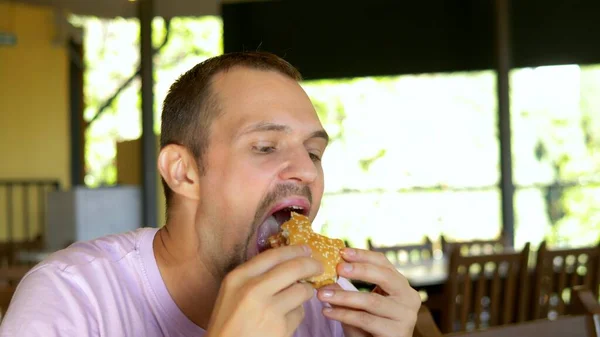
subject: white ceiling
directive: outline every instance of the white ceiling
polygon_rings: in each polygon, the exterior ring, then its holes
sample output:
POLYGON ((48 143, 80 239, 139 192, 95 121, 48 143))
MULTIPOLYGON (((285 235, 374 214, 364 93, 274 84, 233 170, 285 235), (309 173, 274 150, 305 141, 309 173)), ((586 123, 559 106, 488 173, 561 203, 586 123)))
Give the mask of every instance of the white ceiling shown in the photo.
MULTIPOLYGON (((133 17, 137 16, 137 5, 136 1, 124 0, 0 0, 0 2, 14 2, 53 7, 62 12, 84 15, 89 15, 101 17, 133 17)), ((178 16, 191 16, 220 15, 220 4, 225 3, 245 2, 258 1, 256 0, 155 0, 155 15, 167 18, 178 16)))
MULTIPOLYGON (((21 3, 30 5, 50 7, 54 9, 55 17, 56 31, 53 43, 57 45, 64 45, 68 38, 72 38, 81 41, 82 35, 81 29, 72 26, 66 19, 66 15, 71 14, 101 17, 103 18, 126 17, 138 17, 138 0, 0 0, 0 3, 5 3, 12 4, 21 3)), ((167 18, 186 16, 195 16, 220 15, 220 10, 221 4, 228 3, 253 2, 264 1, 279 1, 277 0, 154 0, 154 4, 155 16, 167 18)))

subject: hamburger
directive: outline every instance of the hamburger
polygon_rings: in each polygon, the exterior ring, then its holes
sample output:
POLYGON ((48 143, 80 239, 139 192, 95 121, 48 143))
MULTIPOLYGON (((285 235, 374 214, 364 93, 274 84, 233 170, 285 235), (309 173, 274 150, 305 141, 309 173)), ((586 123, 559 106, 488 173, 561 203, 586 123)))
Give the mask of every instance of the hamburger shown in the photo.
POLYGON ((309 283, 316 289, 337 282, 337 264, 341 261, 340 250, 346 247, 344 241, 337 239, 332 239, 314 232, 313 232, 310 221, 306 216, 295 212, 291 212, 291 218, 282 224, 278 233, 269 237, 268 240, 270 248, 275 248, 288 245, 299 245, 306 244, 311 248, 312 252, 311 257, 321 262, 324 268, 324 272, 320 275, 309 278, 301 281, 309 283))

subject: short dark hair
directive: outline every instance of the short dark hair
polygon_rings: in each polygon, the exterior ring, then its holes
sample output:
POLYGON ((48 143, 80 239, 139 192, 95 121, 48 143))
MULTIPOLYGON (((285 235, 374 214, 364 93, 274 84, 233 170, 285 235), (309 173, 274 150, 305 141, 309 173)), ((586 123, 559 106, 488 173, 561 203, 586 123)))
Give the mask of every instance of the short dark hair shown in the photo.
MULTIPOLYGON (((181 145, 189 149, 196 159, 200 173, 204 173, 205 168, 203 156, 208 147, 210 126, 220 112, 220 108, 217 93, 212 92, 211 81, 218 73, 225 72, 235 67, 240 67, 268 71, 275 71, 301 82, 302 77, 299 71, 287 61, 271 53, 255 51, 257 52, 233 52, 210 58, 198 64, 182 75, 172 84, 164 101, 162 110, 160 144, 161 149, 170 144, 176 144, 181 145)), ((162 177, 162 182, 166 199, 167 215, 172 196, 172 191, 162 177)))

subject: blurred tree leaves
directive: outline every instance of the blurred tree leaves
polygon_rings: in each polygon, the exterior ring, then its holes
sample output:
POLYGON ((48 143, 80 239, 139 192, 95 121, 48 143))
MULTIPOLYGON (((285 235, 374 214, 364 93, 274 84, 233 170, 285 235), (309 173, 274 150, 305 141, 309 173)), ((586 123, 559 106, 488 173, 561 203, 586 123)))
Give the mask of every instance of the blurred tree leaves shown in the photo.
MULTIPOLYGON (((101 105, 108 100, 125 81, 134 75, 139 65, 139 25, 137 20, 120 18, 109 20, 87 17, 71 16, 71 23, 84 29, 84 44, 86 69, 85 78, 85 104, 84 119, 89 120, 97 113, 101 105)), ((155 133, 160 130, 160 113, 162 102, 171 83, 182 73, 195 64, 209 57, 222 53, 222 21, 217 17, 186 18, 173 18, 170 23, 170 36, 167 45, 154 56, 155 68, 155 133)), ((116 169, 114 160, 116 155, 116 142, 138 138, 141 134, 139 79, 135 79, 114 100, 101 117, 89 126, 86 133, 86 184, 90 186, 111 185, 116 182, 116 169)), ((165 39, 165 21, 157 17, 153 22, 153 44, 157 48, 165 39)))
POLYGON ((385 156, 386 152, 386 149, 380 149, 378 153, 371 157, 359 160, 359 164, 362 170, 366 172, 369 171, 370 166, 377 160, 385 156))
POLYGON ((544 200, 550 226, 547 239, 550 244, 571 245, 594 244, 600 237, 600 208, 597 203, 600 198, 600 133, 596 130, 600 130, 600 66, 583 66, 579 72, 580 88, 577 111, 565 118, 552 118, 548 127, 538 140, 533 154, 538 161, 552 168, 553 180, 544 190, 544 200))

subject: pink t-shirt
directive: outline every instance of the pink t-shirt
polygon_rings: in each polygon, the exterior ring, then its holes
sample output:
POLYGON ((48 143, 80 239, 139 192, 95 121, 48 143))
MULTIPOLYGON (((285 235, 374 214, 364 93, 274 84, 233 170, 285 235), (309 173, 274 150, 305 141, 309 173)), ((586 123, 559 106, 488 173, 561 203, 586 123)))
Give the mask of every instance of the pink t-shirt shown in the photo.
MULTIPOLYGON (((170 336, 200 337, 206 332, 189 320, 179 309, 169 294, 159 272, 152 247, 157 228, 142 228, 135 231, 105 237, 91 241, 77 243, 64 250, 55 253, 32 269, 21 281, 0 327, 0 337, 64 336, 143 336, 147 337, 170 336)), ((324 305, 314 296, 305 306, 305 318, 293 336, 300 337, 317 336, 328 337, 338 337, 343 335, 340 323, 326 318, 320 313, 324 305)), ((339 284, 346 289, 355 289, 346 279, 340 279, 339 284)))

